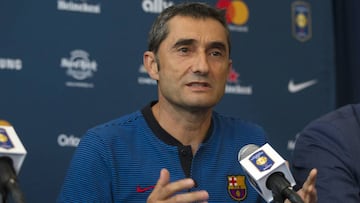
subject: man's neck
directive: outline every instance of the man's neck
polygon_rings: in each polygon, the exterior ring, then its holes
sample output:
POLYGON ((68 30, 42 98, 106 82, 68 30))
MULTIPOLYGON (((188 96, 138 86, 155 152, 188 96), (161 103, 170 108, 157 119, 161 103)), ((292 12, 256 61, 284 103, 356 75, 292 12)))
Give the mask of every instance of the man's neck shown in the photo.
POLYGON ((152 107, 152 111, 154 116, 162 128, 184 145, 191 145, 193 154, 195 154, 200 145, 206 137, 209 128, 211 123, 211 109, 204 111, 191 111, 180 110, 167 105, 162 105, 161 103, 157 103, 152 107))

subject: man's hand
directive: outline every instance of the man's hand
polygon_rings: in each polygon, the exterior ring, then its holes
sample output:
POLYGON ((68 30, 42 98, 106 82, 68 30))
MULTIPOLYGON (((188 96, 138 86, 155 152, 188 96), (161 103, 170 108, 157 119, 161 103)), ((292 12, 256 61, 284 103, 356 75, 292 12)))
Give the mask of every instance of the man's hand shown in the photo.
MULTIPOLYGON (((297 191, 297 192, 304 202, 305 203, 316 203, 317 201, 317 192, 315 187, 316 181, 317 171, 316 169, 312 169, 309 174, 301 189, 297 191)), ((286 199, 286 203, 288 203, 291 201, 287 200, 286 199)))
POLYGON ((206 203, 209 197, 207 191, 201 190, 203 191, 185 192, 187 193, 175 194, 175 193, 192 188, 195 184, 193 180, 189 178, 170 183, 170 172, 166 169, 161 169, 160 176, 154 189, 147 199, 147 203, 183 203, 198 202, 202 202, 206 203))

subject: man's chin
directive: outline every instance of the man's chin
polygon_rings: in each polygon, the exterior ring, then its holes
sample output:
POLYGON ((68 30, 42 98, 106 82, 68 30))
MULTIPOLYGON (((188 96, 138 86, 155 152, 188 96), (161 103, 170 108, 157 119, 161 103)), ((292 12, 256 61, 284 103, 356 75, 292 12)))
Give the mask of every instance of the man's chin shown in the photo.
POLYGON ((187 108, 191 110, 192 111, 207 111, 215 106, 216 104, 215 102, 211 102, 207 101, 208 102, 200 101, 198 102, 191 102, 187 104, 187 108))

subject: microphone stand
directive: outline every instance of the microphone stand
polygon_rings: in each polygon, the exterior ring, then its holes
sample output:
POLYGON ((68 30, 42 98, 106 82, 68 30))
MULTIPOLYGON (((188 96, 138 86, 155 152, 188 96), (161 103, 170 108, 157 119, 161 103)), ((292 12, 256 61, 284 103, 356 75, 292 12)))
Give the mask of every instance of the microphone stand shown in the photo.
POLYGON ((17 179, 13 165, 13 162, 11 158, 7 157, 0 157, 0 191, 2 198, 2 203, 6 203, 10 192, 15 203, 25 203, 25 199, 21 191, 18 182, 17 184, 17 179))
POLYGON ((290 183, 285 179, 283 174, 279 172, 271 175, 269 177, 266 183, 266 186, 272 191, 274 199, 274 203, 284 203, 285 199, 289 199, 291 203, 304 203, 300 196, 290 188, 290 183))

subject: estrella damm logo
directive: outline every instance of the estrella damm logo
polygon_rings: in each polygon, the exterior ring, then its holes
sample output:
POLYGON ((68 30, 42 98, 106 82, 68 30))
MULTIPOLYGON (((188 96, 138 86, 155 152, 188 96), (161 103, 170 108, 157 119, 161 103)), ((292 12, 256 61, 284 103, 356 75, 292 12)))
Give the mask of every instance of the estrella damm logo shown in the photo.
POLYGON ((249 159, 256 167, 260 171, 265 171, 269 169, 274 165, 274 161, 262 150, 260 150, 252 155, 249 159))
POLYGON ((301 1, 296 1, 292 3, 292 31, 294 38, 302 42, 304 42, 308 40, 312 37, 312 28, 311 11, 310 6, 308 3, 301 1))
POLYGON ((9 137, 5 129, 4 128, 0 128, 0 148, 9 149, 13 148, 14 146, 9 137))
POLYGON ((231 176, 227 176, 228 180, 228 191, 231 198, 237 201, 240 201, 245 199, 247 195, 247 188, 245 182, 245 176, 241 175, 229 175, 231 176))
POLYGON ((238 79, 240 75, 234 68, 231 68, 229 74, 227 78, 227 82, 232 83, 238 83, 238 79))

